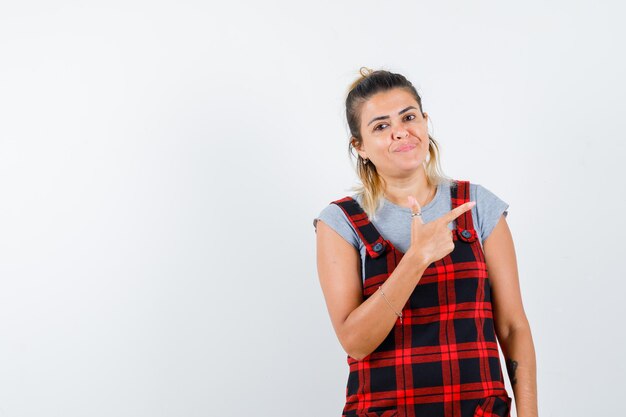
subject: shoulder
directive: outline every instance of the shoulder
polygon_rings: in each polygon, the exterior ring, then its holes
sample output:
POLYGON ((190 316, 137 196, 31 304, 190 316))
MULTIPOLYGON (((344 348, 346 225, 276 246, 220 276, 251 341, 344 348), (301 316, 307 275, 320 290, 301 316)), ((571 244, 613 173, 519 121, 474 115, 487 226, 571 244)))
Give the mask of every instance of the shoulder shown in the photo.
POLYGON ((504 202, 497 193, 488 188, 483 185, 476 183, 470 183, 470 197, 476 200, 477 204, 480 202, 485 209, 488 206, 504 202))
POLYGON ((475 222, 483 242, 495 227, 502 215, 507 216, 508 212, 509 204, 500 197, 500 196, 490 189, 478 183, 470 183, 470 199, 477 202, 475 206, 472 210, 475 212, 475 222))
POLYGON ((317 221, 320 220, 324 221, 327 223, 332 223, 346 221, 348 220, 344 212, 339 205, 334 203, 330 203, 322 209, 314 220, 314 226, 316 226, 317 221))
POLYGON ((321 220, 356 248, 359 249, 359 243, 358 235, 343 209, 337 204, 331 202, 320 211, 317 217, 313 219, 313 224, 317 232, 317 224, 318 220, 321 220))

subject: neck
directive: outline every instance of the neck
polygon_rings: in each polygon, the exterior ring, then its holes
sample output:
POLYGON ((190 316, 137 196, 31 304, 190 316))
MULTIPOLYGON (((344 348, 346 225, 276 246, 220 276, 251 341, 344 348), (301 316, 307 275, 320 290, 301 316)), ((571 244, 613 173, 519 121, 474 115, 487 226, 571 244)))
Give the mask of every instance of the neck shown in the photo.
POLYGON ((436 185, 429 185, 424 170, 421 169, 416 171, 415 175, 407 178, 385 178, 386 187, 384 193, 386 198, 394 204, 405 207, 410 207, 408 196, 414 196, 422 208, 433 199, 436 191, 436 185))

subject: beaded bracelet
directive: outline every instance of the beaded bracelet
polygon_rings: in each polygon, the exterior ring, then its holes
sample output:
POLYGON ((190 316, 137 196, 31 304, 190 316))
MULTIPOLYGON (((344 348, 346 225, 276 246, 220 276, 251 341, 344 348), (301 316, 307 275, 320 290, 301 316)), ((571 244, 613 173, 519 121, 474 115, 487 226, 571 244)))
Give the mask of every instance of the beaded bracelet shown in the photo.
POLYGON ((402 324, 402 312, 399 313, 395 311, 395 310, 391 304, 386 297, 382 289, 382 285, 380 285, 379 288, 381 293, 386 301, 390 307, 394 312, 400 319, 400 324, 402 324))

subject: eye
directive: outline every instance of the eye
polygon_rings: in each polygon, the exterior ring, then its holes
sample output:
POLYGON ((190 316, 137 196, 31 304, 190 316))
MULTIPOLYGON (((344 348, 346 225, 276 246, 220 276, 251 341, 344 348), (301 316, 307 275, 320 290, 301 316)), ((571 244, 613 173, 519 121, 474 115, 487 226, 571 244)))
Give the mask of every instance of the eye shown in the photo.
POLYGON ((405 119, 406 120, 413 120, 417 117, 413 114, 410 114, 406 116, 405 119))
POLYGON ((380 124, 374 127, 376 128, 372 129, 375 131, 380 130, 379 128, 383 127, 381 126, 385 126, 388 124, 384 123, 382 123, 380 124))

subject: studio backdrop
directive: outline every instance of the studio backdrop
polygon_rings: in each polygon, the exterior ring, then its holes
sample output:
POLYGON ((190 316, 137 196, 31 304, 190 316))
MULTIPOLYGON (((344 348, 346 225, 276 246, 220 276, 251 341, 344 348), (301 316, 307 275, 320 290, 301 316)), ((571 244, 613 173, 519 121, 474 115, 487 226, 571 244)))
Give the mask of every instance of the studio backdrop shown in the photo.
POLYGON ((147 416, 339 416, 343 407, 348 371, 345 354, 334 333, 317 276, 313 220, 329 202, 350 194, 357 179, 349 151, 344 99, 361 66, 401 73, 414 83, 431 118, 430 130, 441 146, 442 168, 447 175, 482 185, 509 204, 507 220, 514 238, 522 295, 536 348, 539 410, 541 417, 618 415, 622 409, 625 296, 623 257, 624 164, 626 136, 623 4, 617 1, 495 2, 349 1, 287 2, 111 1, 2 2, 0 14, 0 417, 147 416))

